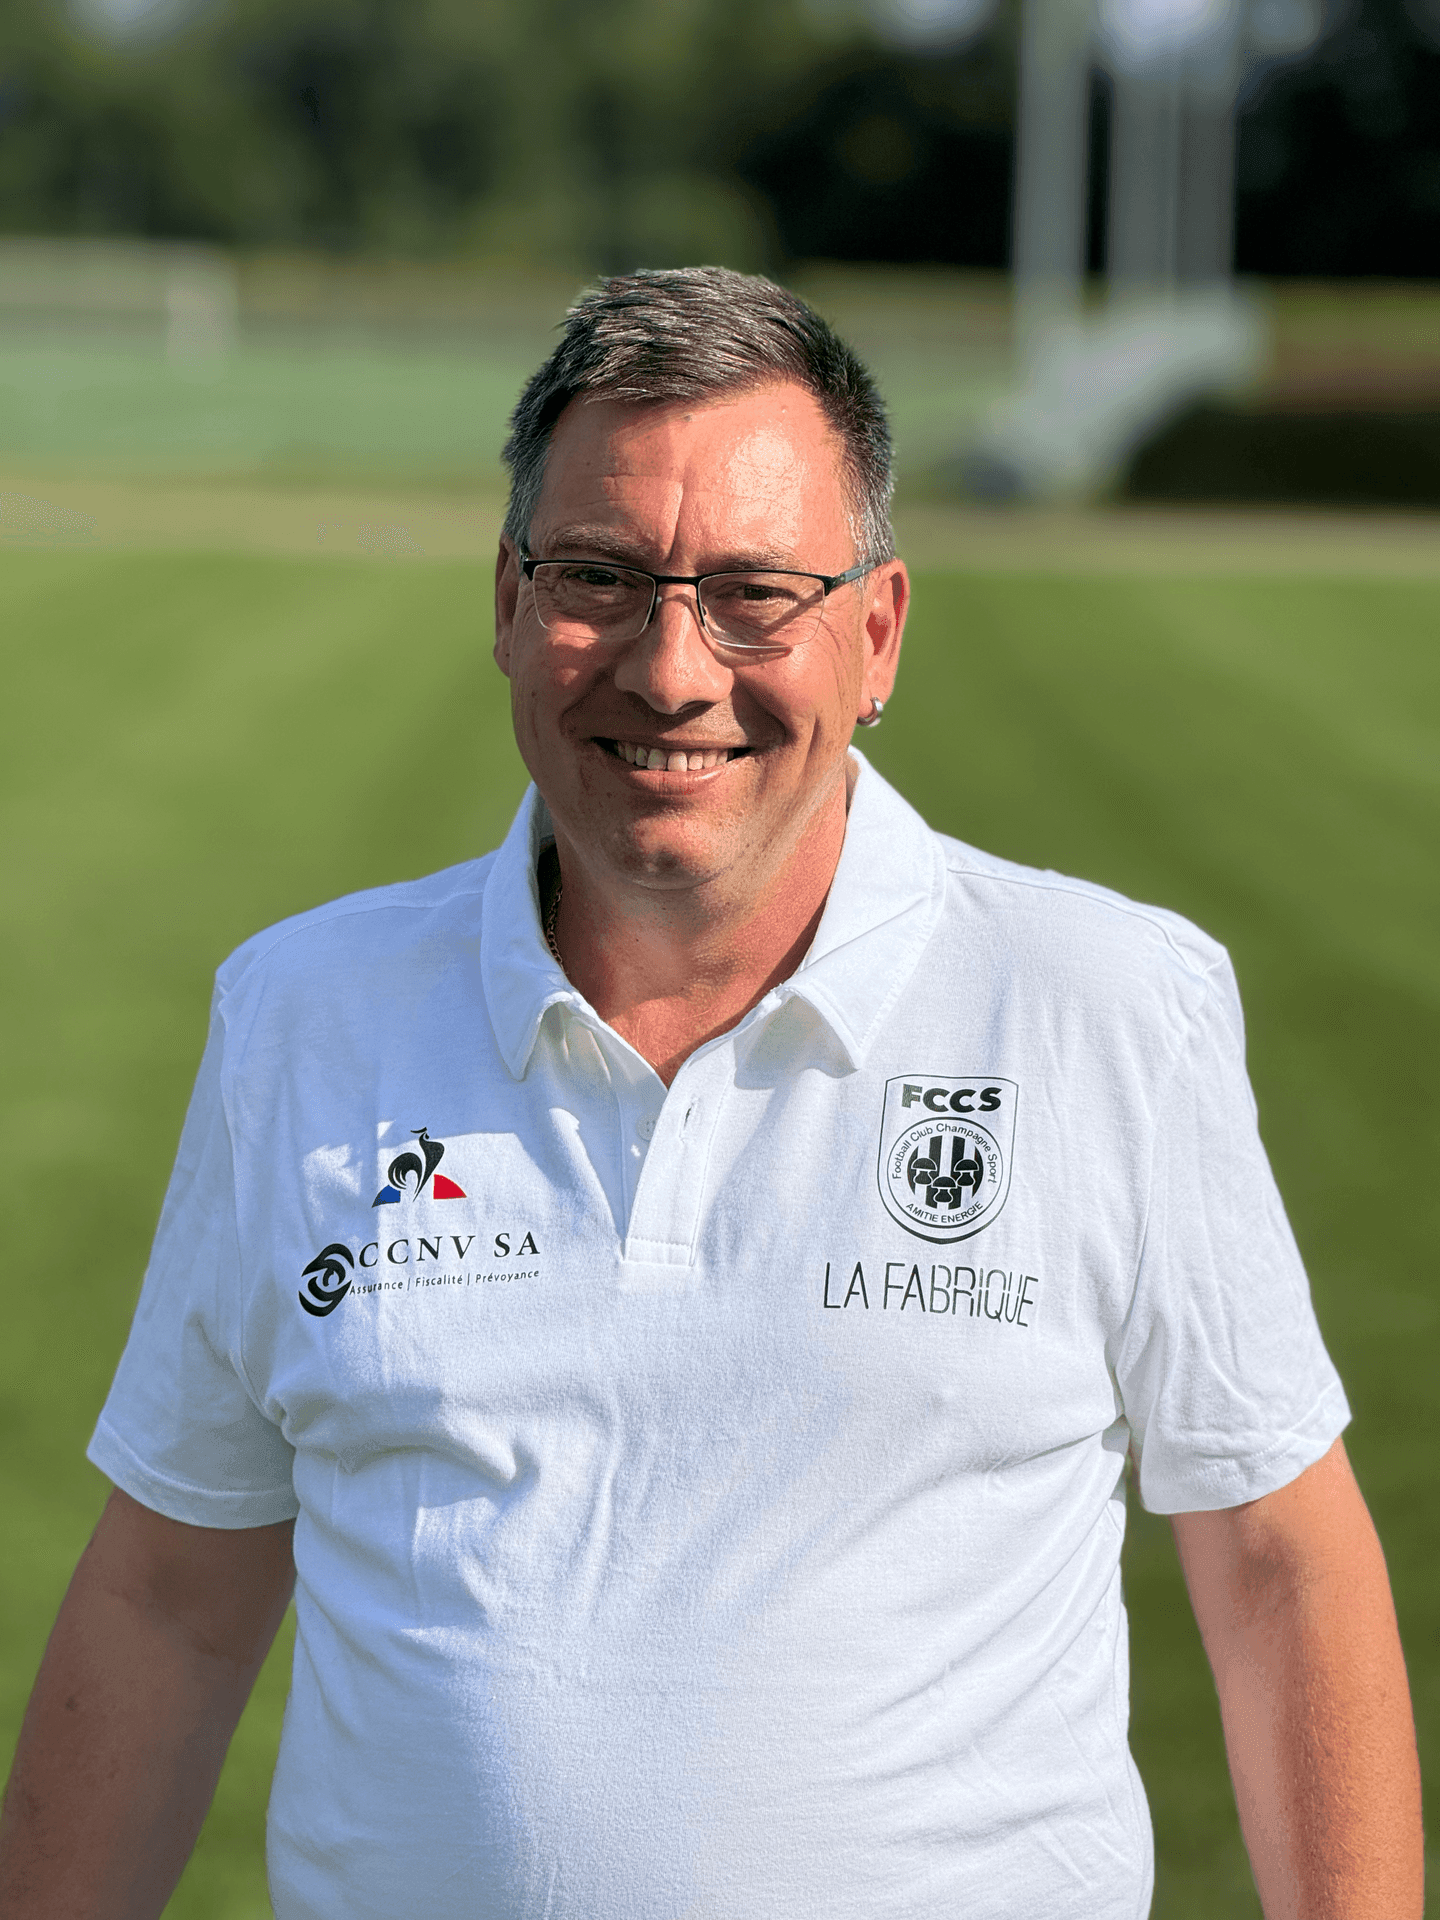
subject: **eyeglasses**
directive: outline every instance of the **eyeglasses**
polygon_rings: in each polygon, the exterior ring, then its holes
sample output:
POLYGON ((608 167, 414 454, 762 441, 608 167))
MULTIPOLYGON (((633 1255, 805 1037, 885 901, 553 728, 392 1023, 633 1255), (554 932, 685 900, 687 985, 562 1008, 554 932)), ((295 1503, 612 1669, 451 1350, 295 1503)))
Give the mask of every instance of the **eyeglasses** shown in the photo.
POLYGON ((660 585, 680 585, 695 589, 700 628, 711 648, 745 654, 782 655, 809 639, 818 625, 825 598, 837 588, 860 579, 873 567, 863 562, 836 576, 765 569, 665 577, 599 560, 541 560, 522 555, 521 571, 532 586, 536 615, 545 630, 580 643, 623 644, 638 638, 653 618, 660 585))

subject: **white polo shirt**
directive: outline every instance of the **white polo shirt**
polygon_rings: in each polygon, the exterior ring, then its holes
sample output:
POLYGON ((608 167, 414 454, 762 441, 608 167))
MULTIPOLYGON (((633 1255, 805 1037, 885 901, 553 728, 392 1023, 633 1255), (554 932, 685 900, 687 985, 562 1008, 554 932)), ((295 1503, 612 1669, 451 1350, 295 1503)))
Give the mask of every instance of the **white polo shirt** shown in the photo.
POLYGON ((255 937, 220 969, 210 1037, 133 1330, 89 1457, 135 1498, 183 1522, 241 1528, 296 1516, 298 1646, 270 1812, 271 1889, 278 1920, 1035 1920, 1138 1920, 1150 1902, 1149 1818, 1127 1746, 1126 1633, 1119 1578, 1127 1452, 1152 1509, 1223 1508, 1279 1488, 1325 1452, 1349 1417, 1256 1131, 1237 1000, 1224 952, 1181 919, 1078 882, 1017 867, 939 836, 862 764, 842 857, 813 949, 794 977, 685 1063, 670 1089, 573 991, 542 943, 534 871, 547 816, 532 790, 499 853, 433 877, 336 902, 255 937))

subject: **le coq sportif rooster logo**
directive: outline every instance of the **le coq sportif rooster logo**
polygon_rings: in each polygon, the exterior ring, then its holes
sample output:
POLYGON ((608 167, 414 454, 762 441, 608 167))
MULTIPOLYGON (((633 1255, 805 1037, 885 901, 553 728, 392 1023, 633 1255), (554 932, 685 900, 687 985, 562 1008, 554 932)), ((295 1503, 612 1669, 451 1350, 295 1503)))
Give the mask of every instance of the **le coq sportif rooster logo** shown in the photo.
POLYGON ((387 1180, 375 1197, 372 1207, 397 1204, 406 1199, 418 1199, 429 1185, 431 1199, 438 1200, 466 1199, 465 1190, 452 1180, 436 1171, 447 1150, 441 1141, 430 1139, 427 1127, 413 1130, 417 1148, 403 1150, 392 1159, 387 1170, 387 1180))

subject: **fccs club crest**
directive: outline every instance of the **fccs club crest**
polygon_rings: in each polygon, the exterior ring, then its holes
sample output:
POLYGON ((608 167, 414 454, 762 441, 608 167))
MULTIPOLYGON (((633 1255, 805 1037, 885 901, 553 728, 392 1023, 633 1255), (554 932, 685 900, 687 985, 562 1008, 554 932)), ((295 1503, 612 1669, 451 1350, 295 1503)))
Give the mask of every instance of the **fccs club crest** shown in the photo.
POLYGON ((880 1195, 889 1214, 909 1232, 930 1242, 945 1243, 966 1239, 989 1226, 1004 1206, 1009 1191, 1018 1087, 1014 1082, 994 1076, 959 1077, 917 1073, 887 1080, 877 1169, 880 1195))

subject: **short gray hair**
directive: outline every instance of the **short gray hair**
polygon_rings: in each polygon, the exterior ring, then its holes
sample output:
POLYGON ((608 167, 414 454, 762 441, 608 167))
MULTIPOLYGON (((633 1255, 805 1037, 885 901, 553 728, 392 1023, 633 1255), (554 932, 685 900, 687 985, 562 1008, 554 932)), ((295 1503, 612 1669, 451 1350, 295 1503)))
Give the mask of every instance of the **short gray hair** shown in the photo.
POLYGON ((894 554, 889 508, 893 488, 891 436, 876 384, 857 356, 804 301, 768 280, 715 266, 670 270, 647 270, 606 280, 582 294, 567 315, 561 342, 527 384, 513 413, 503 456, 512 473, 505 533, 523 551, 543 485, 546 456, 555 423, 574 397, 590 394, 639 405, 703 400, 781 380, 795 382, 814 396, 839 440, 858 560, 877 565, 894 554))

